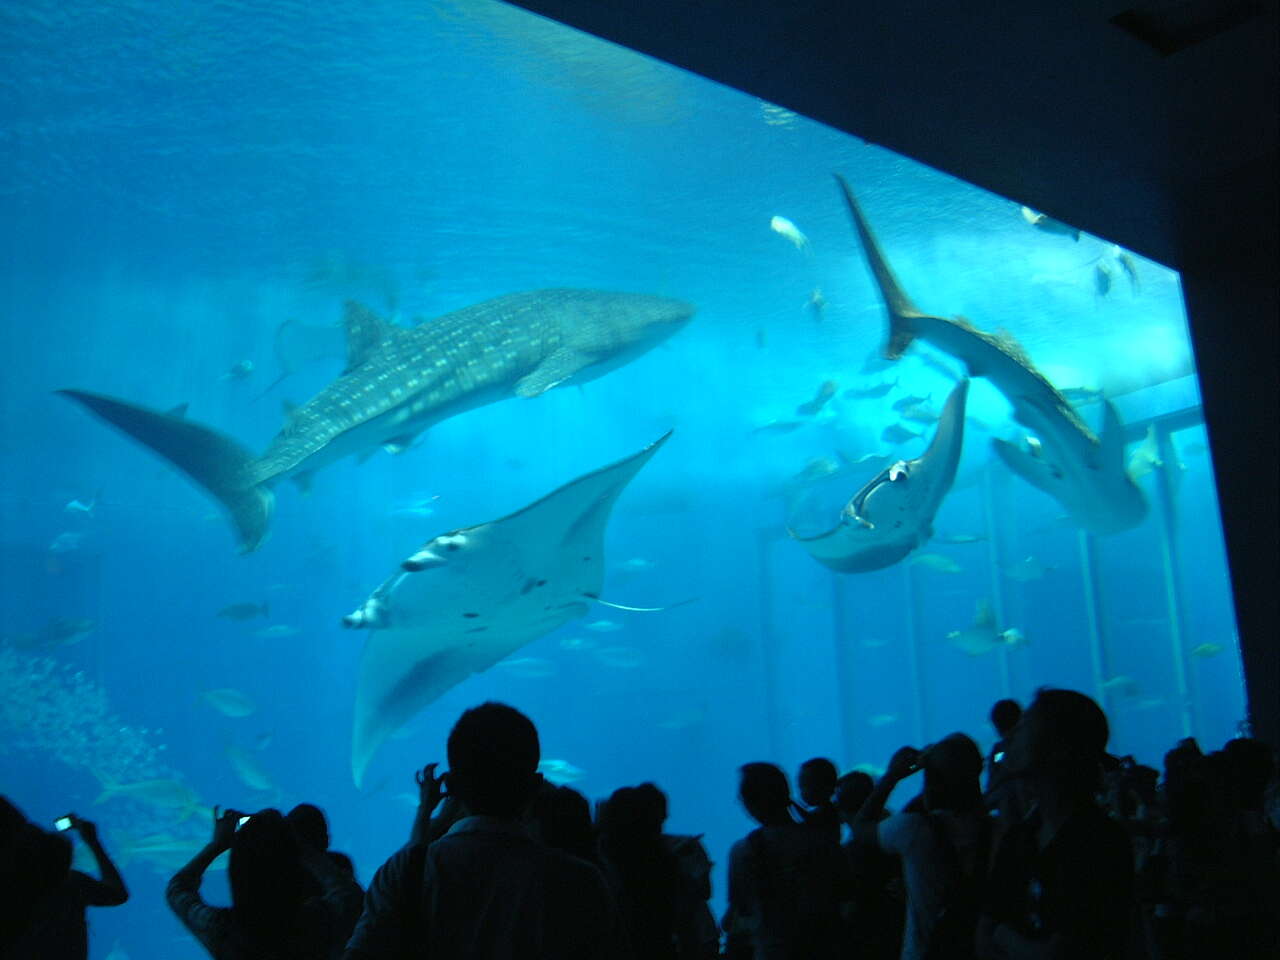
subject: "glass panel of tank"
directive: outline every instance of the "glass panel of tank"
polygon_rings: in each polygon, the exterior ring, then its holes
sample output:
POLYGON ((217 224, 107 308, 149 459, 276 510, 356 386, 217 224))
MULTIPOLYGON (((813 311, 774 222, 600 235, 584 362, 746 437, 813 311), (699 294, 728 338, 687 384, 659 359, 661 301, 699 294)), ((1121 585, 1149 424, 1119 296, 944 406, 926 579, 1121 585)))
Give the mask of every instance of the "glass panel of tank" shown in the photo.
POLYGON ((1117 246, 761 101, 494 2, 263 11, 243 4, 122 16, 95 6, 22 2, 0 27, 10 80, 4 106, 3 356, 3 600, 0 780, 30 815, 47 820, 70 809, 97 819, 150 916, 151 944, 110 913, 95 919, 95 936, 141 954, 183 955, 159 896, 165 879, 206 838, 206 806, 322 804, 364 879, 408 835, 417 767, 436 759, 460 710, 490 697, 517 704, 539 724, 548 776, 596 796, 652 779, 671 795, 671 830, 702 834, 718 863, 748 826, 733 797, 741 762, 831 756, 841 768, 882 765, 895 748, 963 729, 985 744, 991 702, 1050 684, 1084 689, 1106 706, 1115 750, 1151 762, 1184 734, 1216 748, 1244 716, 1240 664, 1211 466, 1176 274, 1117 246))

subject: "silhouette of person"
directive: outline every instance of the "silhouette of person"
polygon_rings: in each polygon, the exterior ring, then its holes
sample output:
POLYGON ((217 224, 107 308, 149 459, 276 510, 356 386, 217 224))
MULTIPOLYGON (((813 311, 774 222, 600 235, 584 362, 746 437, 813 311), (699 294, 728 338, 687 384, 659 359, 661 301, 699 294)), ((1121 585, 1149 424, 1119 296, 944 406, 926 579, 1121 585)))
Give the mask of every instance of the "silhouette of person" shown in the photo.
POLYGON ((937 956, 972 958, 980 895, 977 888, 984 872, 989 839, 989 824, 981 794, 982 755, 974 741, 962 733, 953 733, 921 751, 907 746, 896 751, 886 771, 855 818, 855 843, 866 842, 901 858, 906 891, 906 921, 901 954, 902 960, 917 960, 937 956), (926 776, 918 810, 909 810, 879 821, 885 803, 897 784, 921 769, 926 776))
POLYGON ((71 867, 72 845, 66 837, 43 830, 31 823, 6 798, 0 797, 0 861, 0 887, 4 904, 4 919, 0 923, 0 955, 7 960, 84 960, 88 955, 88 932, 85 911, 87 906, 119 906, 130 898, 125 883, 102 844, 93 823, 70 813, 67 818, 95 858, 101 876, 99 880, 71 867))
POLYGON ((979 955, 984 958, 1090 958, 1100 960, 1122 957, 1127 942, 1133 903, 1133 854, 1125 826, 1109 818, 1096 802, 1109 728, 1105 714, 1093 700, 1077 691, 1041 688, 1010 737, 1005 760, 1009 773, 1024 779, 1032 806, 1025 818, 1005 831, 998 841, 991 859, 986 907, 979 928, 979 955))
POLYGON ((601 872, 593 865, 543 844, 533 837, 523 820, 543 781, 537 770, 541 752, 535 726, 526 716, 506 704, 488 702, 464 712, 449 735, 447 746, 449 772, 439 777, 428 773, 427 802, 438 802, 446 789, 468 814, 432 843, 411 843, 392 856, 378 871, 369 886, 362 915, 345 953, 348 960, 395 960, 429 956, 434 960, 539 957, 570 959, 617 957, 621 935, 616 910, 601 872))
POLYGON ((796 823, 791 816, 793 805, 785 773, 774 764, 752 763, 742 766, 739 796, 749 815, 761 825, 730 848, 728 906, 722 925, 727 934, 726 955, 734 957, 754 956, 758 960, 824 960, 842 955, 841 903, 848 890, 848 868, 841 850, 829 832, 796 823))
POLYGON ((798 808, 803 822, 831 832, 835 841, 839 843, 840 817, 831 799, 837 784, 837 769, 832 761, 822 756, 804 761, 800 768, 797 783, 801 801, 804 806, 798 808))
POLYGON ((351 929, 360 907, 360 887, 322 851, 300 840, 292 826, 276 809, 265 809, 247 818, 237 810, 215 811, 212 840, 170 879, 165 896, 172 911, 213 957, 222 960, 308 960, 338 956, 345 936, 351 929), (230 850, 228 869, 232 905, 228 907, 209 906, 198 891, 204 873, 216 858, 230 850), (322 895, 314 895, 318 884, 322 895))
MULTIPOLYGON (((851 888, 843 910, 852 955, 862 960, 896 960, 901 952, 905 915, 905 901, 901 865, 898 858, 854 837, 854 827, 860 810, 873 791, 875 782, 867 772, 855 771, 841 776, 837 782, 833 802, 842 821, 849 829, 850 836, 843 846, 849 864, 851 888)), ((880 821, 886 820, 890 813, 882 809, 878 816, 880 821)))
POLYGON ((319 807, 308 803, 302 803, 295 806, 286 816, 299 840, 316 850, 325 852, 339 870, 354 880, 355 876, 354 863, 348 855, 329 849, 331 840, 326 816, 319 807))
POLYGON ((536 796, 531 812, 538 836, 547 845, 598 866, 599 856, 590 805, 585 796, 571 787, 544 783, 536 796))

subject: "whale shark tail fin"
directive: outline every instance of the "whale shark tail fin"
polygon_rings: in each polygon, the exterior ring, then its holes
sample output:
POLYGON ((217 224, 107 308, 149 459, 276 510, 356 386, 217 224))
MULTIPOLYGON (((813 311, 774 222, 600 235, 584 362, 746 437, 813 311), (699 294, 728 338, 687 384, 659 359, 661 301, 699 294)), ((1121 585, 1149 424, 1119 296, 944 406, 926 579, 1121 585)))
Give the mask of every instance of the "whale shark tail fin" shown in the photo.
POLYGON ((179 416, 155 411, 106 396, 75 390, 55 391, 72 400, 169 461, 218 501, 227 512, 234 526, 243 552, 251 552, 259 546, 267 534, 275 496, 264 484, 252 482, 250 469, 256 460, 253 454, 231 438, 179 416))
POLYGON ((867 262, 885 303, 889 318, 889 332, 882 354, 891 361, 900 358, 916 336, 910 319, 921 314, 899 283, 846 180, 839 174, 834 175, 841 190, 855 228, 864 249, 867 262))

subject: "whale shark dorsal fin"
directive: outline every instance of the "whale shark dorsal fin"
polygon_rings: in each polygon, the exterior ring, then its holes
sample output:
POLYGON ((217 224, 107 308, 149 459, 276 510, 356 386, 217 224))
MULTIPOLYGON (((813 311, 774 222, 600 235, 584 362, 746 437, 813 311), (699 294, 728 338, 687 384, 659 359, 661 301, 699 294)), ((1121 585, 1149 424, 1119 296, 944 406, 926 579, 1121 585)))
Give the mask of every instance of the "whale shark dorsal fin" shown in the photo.
POLYGON ((515 387, 516 395, 526 398, 535 397, 566 381, 593 362, 593 358, 583 352, 567 347, 560 347, 538 365, 536 369, 518 381, 515 387))
POLYGON ((347 340, 347 362, 343 372, 348 373, 363 365, 382 343, 391 336, 393 328, 368 308, 354 301, 347 301, 345 309, 344 322, 347 340))
POLYGON ((1124 426, 1114 405, 1110 400, 1104 400, 1103 405, 1103 421, 1100 433, 1099 467, 1109 470, 1123 470, 1125 461, 1124 454, 1125 447, 1124 426))

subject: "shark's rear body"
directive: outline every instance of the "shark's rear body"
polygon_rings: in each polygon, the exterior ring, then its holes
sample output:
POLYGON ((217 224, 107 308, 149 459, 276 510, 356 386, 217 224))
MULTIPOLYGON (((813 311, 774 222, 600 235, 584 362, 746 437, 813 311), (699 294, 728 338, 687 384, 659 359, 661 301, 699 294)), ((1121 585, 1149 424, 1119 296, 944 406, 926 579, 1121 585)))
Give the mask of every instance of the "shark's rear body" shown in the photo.
POLYGON ((1125 470, 1123 429, 1113 405, 1104 402, 1104 424, 1101 437, 1095 436, 1063 396, 1034 366, 1020 346, 1008 336, 985 333, 965 321, 921 313, 899 284, 847 182, 836 176, 888 314, 890 331, 883 352, 889 360, 897 360, 917 337, 963 362, 970 377, 986 377, 1012 404, 1014 419, 1036 433, 1038 440, 1026 450, 1002 440, 993 440, 995 451, 1014 472, 1059 501, 1082 527, 1094 533, 1108 534, 1134 527, 1144 519, 1148 508, 1144 496, 1125 470))
POLYGON ((562 384, 586 382, 630 361, 682 327, 695 309, 679 301, 645 295, 569 289, 551 289, 512 294, 459 310, 413 328, 391 326, 357 303, 347 304, 348 363, 343 373, 305 404, 289 412, 285 425, 259 458, 232 440, 191 421, 92 393, 60 391, 173 462, 219 500, 229 512, 245 552, 255 550, 267 533, 274 502, 271 486, 290 475, 305 487, 314 471, 351 454, 366 455, 381 447, 398 453, 432 425, 457 414, 513 395, 530 398, 562 384))

